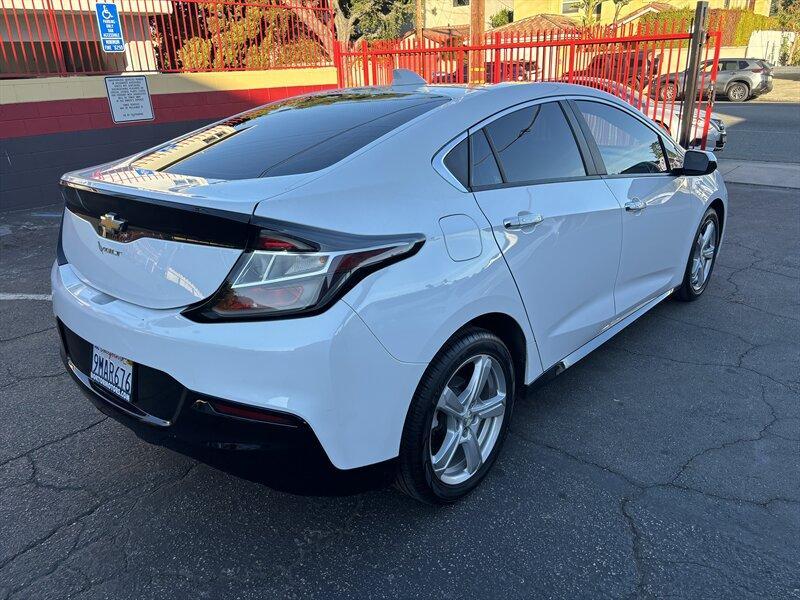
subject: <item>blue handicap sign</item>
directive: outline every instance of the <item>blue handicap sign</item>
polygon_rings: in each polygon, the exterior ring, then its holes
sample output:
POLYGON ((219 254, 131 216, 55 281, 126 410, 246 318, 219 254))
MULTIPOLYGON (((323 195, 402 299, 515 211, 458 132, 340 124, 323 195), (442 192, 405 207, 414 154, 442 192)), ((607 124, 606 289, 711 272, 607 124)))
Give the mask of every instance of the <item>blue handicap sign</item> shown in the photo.
POLYGON ((107 53, 119 53, 125 51, 123 34, 117 6, 113 3, 101 3, 95 5, 96 14, 103 51, 107 53))

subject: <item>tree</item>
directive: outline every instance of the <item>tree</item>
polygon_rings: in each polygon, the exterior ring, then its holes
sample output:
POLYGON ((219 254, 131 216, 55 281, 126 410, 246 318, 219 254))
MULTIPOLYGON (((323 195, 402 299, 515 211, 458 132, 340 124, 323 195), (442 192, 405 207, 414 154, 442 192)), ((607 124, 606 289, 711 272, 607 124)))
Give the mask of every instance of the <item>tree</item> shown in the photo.
POLYGON ((496 28, 513 22, 513 13, 510 9, 506 8, 501 8, 498 12, 491 16, 489 20, 491 28, 496 28))
POLYGON ((369 39, 387 39, 399 37, 404 26, 414 11, 413 0, 333 0, 337 38, 341 42, 357 41, 363 37, 369 39))
POLYGON ((631 0, 613 0, 615 7, 613 22, 615 23, 619 20, 619 16, 621 9, 629 4, 631 0))
POLYGON ((592 25, 596 22, 600 7, 605 0, 578 0, 576 3, 582 16, 582 24, 586 26, 592 25))

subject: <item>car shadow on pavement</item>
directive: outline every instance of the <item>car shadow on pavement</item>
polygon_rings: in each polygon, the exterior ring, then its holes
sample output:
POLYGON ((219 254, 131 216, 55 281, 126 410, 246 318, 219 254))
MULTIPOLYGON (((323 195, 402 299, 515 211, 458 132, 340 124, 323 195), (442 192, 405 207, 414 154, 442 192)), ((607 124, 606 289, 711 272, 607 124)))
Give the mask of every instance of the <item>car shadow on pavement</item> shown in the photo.
POLYGON ((332 497, 353 495, 384 488, 391 485, 394 477, 395 461, 388 461, 352 470, 340 470, 332 465, 321 449, 311 448, 302 451, 270 450, 245 451, 239 450, 222 450, 203 448, 191 448, 180 445, 165 443, 166 447, 225 473, 266 486, 277 491, 304 496, 319 496, 332 497))

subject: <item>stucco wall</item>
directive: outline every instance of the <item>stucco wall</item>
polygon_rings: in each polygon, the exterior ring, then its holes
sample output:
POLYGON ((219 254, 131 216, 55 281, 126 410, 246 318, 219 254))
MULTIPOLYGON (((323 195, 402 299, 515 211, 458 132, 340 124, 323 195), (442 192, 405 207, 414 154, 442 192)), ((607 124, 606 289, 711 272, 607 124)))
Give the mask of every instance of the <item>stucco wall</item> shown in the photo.
POLYGON ((320 68, 228 73, 158 74, 147 75, 155 117, 155 121, 120 125, 113 124, 102 77, 74 77, 0 81, 0 186, 0 211, 50 204, 59 201, 58 180, 64 172, 101 163, 138 152, 205 124, 271 101, 336 87, 336 69, 320 68))

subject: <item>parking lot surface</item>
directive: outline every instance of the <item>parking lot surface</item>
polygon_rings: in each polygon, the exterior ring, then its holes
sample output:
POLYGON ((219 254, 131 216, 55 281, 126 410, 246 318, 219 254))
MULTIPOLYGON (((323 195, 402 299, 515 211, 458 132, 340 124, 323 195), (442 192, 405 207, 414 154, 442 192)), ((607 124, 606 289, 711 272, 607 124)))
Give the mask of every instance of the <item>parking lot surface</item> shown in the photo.
POLYGON ((800 598, 800 203, 795 190, 733 185, 726 239, 708 292, 692 305, 666 301, 559 378, 531 388, 517 405, 511 433, 498 463, 480 488, 457 506, 437 508, 417 504, 387 486, 387 468, 336 476, 321 466, 279 456, 244 470, 225 460, 219 468, 143 443, 129 431, 96 411, 71 382, 60 363, 50 303, 47 299, 60 207, 0 214, 0 598, 411 598, 605 598, 641 597, 800 598))

